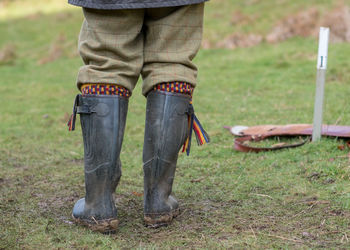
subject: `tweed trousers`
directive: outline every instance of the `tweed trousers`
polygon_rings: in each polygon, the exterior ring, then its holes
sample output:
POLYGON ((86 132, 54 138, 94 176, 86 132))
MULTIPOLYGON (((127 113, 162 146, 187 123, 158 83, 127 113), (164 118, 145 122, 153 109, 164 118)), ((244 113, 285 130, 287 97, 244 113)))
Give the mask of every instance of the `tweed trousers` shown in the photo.
POLYGON ((142 92, 145 96, 156 85, 160 83, 178 81, 189 83, 196 87, 197 69, 192 61, 200 47, 202 38, 203 16, 204 3, 197 4, 175 7, 140 9, 102 10, 83 8, 84 19, 79 38, 79 52, 85 65, 81 67, 78 74, 77 83, 79 89, 84 83, 100 83, 121 85, 132 92, 141 74, 143 80, 142 92))

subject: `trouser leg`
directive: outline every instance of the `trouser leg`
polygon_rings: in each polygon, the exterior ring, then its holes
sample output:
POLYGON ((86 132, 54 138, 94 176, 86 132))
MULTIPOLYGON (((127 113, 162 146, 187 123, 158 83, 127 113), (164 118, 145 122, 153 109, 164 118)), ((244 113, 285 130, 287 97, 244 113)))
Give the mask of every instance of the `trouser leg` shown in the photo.
POLYGON ((192 61, 196 55, 201 45, 202 35, 203 18, 204 4, 195 4, 186 6, 167 8, 147 9, 145 15, 145 20, 144 57, 142 72, 143 81, 142 92, 145 95, 159 83, 170 82, 185 82, 191 84, 194 88, 197 84, 197 68, 192 61))
POLYGON ((84 8, 84 19, 79 38, 79 52, 83 60, 85 65, 81 67, 78 74, 77 83, 79 90, 83 84, 96 84, 100 83, 107 84, 115 84, 126 88, 132 92, 138 80, 143 63, 143 46, 144 42, 142 29, 144 20, 144 9, 130 10, 102 10, 88 9, 84 8))

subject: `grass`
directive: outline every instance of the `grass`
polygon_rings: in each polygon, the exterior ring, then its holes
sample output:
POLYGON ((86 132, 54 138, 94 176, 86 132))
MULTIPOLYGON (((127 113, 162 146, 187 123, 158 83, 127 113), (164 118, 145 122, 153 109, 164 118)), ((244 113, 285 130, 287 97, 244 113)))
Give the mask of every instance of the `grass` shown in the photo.
MULTIPOLYGON (((74 82, 81 61, 76 52, 76 42, 82 18, 80 10, 49 1, 46 7, 42 0, 34 1, 29 14, 17 8, 25 1, 17 0, 7 4, 0 14, 0 49, 14 43, 17 56, 9 63, 0 65, 0 212, 0 248, 11 249, 17 248, 34 249, 69 248, 91 249, 122 248, 305 248, 348 248, 350 233, 350 166, 347 148, 339 151, 338 146, 346 142, 335 138, 329 138, 294 149, 256 154, 246 154, 233 151, 233 137, 221 127, 225 125, 244 125, 306 123, 312 123, 317 41, 310 38, 294 38, 275 45, 263 44, 252 48, 231 50, 219 49, 201 50, 195 61, 200 70, 199 84, 194 97, 195 111, 212 139, 211 144, 201 147, 192 146, 191 157, 180 154, 174 187, 174 192, 181 202, 182 212, 170 227, 153 230, 145 228, 142 221, 142 197, 138 196, 143 192, 142 154, 145 104, 139 85, 131 98, 121 159, 123 163, 123 176, 115 195, 121 221, 119 233, 110 236, 98 234, 72 224, 70 216, 74 202, 84 195, 83 156, 81 132, 68 133, 66 123, 77 91, 74 82), (50 59, 48 63, 41 63, 43 58, 50 59)), ((274 1, 248 1, 244 2, 217 0, 207 4, 205 39, 215 41, 235 30, 227 24, 227 18, 238 9, 245 13, 259 13, 260 22, 240 29, 266 32, 273 21, 304 6, 304 1, 278 1, 276 10, 272 8, 274 1)), ((346 125, 350 123, 349 103, 350 87, 349 59, 350 45, 345 43, 330 45, 327 79, 324 123, 346 125)), ((333 1, 316 1, 321 10, 330 5, 333 1)))

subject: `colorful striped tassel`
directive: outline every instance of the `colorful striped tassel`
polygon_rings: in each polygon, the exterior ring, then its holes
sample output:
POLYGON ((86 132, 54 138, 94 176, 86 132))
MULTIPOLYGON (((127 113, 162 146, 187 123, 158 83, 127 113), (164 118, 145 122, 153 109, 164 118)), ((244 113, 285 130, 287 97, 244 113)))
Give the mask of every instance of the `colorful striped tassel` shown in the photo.
MULTIPOLYGON (((199 146, 210 142, 210 138, 206 132, 203 128, 198 119, 194 113, 193 105, 191 100, 189 105, 188 119, 189 131, 189 135, 185 142, 183 146, 182 152, 186 152, 188 156, 190 153, 192 134, 193 130, 195 133, 196 139, 199 146)), ((164 82, 166 83, 161 83, 155 86, 154 89, 156 91, 163 91, 177 93, 186 94, 192 97, 194 89, 191 84, 184 82, 164 82)))
POLYGON ((188 119, 189 125, 189 135, 185 142, 183 146, 182 152, 186 152, 188 156, 190 153, 192 135, 193 130, 195 133, 196 139, 199 146, 210 142, 210 139, 207 133, 203 128, 198 119, 194 113, 193 105, 191 100, 190 105, 190 109, 192 110, 189 115, 188 119))
POLYGON ((70 131, 74 131, 75 129, 75 125, 76 115, 74 114, 73 113, 70 117, 70 118, 67 124, 69 132, 70 131))

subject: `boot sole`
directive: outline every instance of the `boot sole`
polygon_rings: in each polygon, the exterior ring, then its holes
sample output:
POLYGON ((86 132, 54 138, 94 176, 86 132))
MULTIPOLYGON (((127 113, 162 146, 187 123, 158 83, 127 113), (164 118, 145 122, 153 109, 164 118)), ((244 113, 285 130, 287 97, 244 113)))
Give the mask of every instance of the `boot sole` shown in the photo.
POLYGON ((173 219, 174 218, 178 216, 180 212, 180 209, 176 209, 176 210, 169 212, 171 213, 163 214, 148 214, 144 215, 144 220, 146 227, 153 228, 157 228, 169 225, 173 219))
POLYGON ((115 234, 117 230, 119 224, 119 220, 115 218, 108 219, 102 220, 96 220, 92 217, 93 220, 91 220, 76 218, 72 215, 72 217, 74 221, 77 225, 80 225, 88 228, 93 231, 98 232, 105 234, 115 234))

